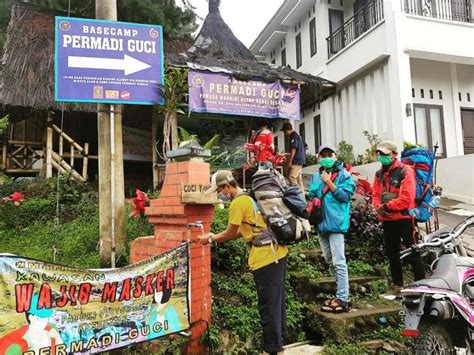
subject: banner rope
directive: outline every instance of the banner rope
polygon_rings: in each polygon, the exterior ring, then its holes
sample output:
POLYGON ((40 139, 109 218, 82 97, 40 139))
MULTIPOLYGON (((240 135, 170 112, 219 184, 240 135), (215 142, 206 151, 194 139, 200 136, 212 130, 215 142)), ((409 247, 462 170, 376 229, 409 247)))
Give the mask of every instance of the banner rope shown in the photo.
MULTIPOLYGON (((56 191, 56 210, 55 214, 54 223, 55 236, 53 244, 53 262, 56 263, 56 256, 58 253, 58 249, 56 245, 56 237, 57 233, 56 233, 59 228, 60 222, 60 180, 61 172, 58 168, 57 178, 56 191)), ((61 104, 61 125, 60 123, 61 133, 64 129, 64 101, 61 104)), ((71 1, 72 0, 68 0, 68 7, 67 16, 70 17, 71 1)))

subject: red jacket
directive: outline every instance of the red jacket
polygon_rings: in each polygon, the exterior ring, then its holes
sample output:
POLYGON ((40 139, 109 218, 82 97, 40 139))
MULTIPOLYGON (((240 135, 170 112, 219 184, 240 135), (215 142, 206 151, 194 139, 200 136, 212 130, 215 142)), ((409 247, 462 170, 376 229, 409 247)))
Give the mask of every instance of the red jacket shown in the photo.
POLYGON ((250 138, 250 143, 255 144, 259 149, 256 155, 256 159, 258 162, 267 161, 271 160, 273 157, 275 149, 274 148, 273 136, 271 132, 267 130, 263 130, 258 132, 250 138))
POLYGON ((379 215, 379 219, 383 221, 389 221, 413 218, 408 214, 408 210, 415 208, 415 202, 416 188, 415 173, 413 169, 407 165, 401 164, 396 158, 387 170, 382 169, 378 170, 375 176, 372 189, 372 205, 376 208, 382 204, 382 194, 384 191, 396 194, 399 196, 386 203, 386 208, 391 215, 387 216, 379 215))

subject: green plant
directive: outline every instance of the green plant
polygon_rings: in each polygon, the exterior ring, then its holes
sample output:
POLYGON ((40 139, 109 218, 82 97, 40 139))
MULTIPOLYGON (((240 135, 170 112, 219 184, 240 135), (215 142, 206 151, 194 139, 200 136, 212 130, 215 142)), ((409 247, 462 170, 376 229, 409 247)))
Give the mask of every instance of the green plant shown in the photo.
POLYGON ((7 115, 2 118, 0 118, 0 135, 7 129, 8 125, 8 120, 9 116, 7 115))
POLYGON ((310 166, 318 164, 317 156, 315 155, 310 154, 306 154, 306 166, 310 166))
POLYGON ((155 106, 156 110, 164 115, 163 136, 162 149, 165 161, 167 153, 171 150, 170 143, 170 137, 171 139, 173 148, 177 148, 178 139, 177 114, 185 114, 184 109, 188 106, 186 102, 188 91, 187 78, 189 70, 187 69, 166 66, 164 80, 164 84, 159 84, 158 86, 159 92, 164 101, 162 105, 155 106))
POLYGON ((367 140, 370 146, 365 152, 363 155, 359 155, 357 159, 357 164, 365 164, 372 163, 377 161, 377 144, 381 142, 383 140, 376 134, 370 133, 369 131, 365 130, 364 129, 363 134, 367 140))
MULTIPOLYGON (((186 129, 182 127, 178 127, 179 132, 178 143, 180 144, 184 142, 200 142, 200 141, 197 134, 193 134, 189 133, 186 129)), ((203 148, 206 149, 212 150, 218 143, 220 138, 220 134, 216 134, 210 138, 205 144, 204 142, 203 148)))
POLYGON ((332 344, 330 345, 326 345, 323 350, 322 354, 325 355, 366 355, 367 351, 361 347, 355 344, 348 344, 340 345, 332 344))
POLYGON ((350 144, 343 140, 343 141, 339 142, 337 147, 338 153, 338 159, 344 162, 345 163, 352 165, 355 163, 355 158, 353 152, 353 145, 350 144))
POLYGON ((360 260, 349 260, 347 264, 349 274, 353 276, 365 276, 370 275, 374 273, 374 269, 373 268, 370 264, 360 260))

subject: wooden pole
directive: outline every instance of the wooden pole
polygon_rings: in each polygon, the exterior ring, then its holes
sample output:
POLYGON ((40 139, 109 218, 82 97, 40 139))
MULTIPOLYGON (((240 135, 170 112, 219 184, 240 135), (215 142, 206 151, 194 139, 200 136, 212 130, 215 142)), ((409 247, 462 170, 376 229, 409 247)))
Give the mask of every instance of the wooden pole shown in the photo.
MULTIPOLYGON (((125 212, 124 189, 123 160, 122 131, 122 125, 121 112, 114 117, 114 136, 111 137, 111 126, 110 105, 106 104, 98 104, 98 130, 99 164, 99 202, 100 236, 100 264, 104 267, 111 265, 113 255, 122 253, 125 239, 125 212), (114 184, 114 192, 113 205, 111 194, 112 184, 114 184), (114 142, 114 156, 111 155, 112 150, 111 141, 114 142), (111 162, 114 162, 114 175, 111 174, 112 168, 111 162), (112 208, 114 211, 114 218, 112 218, 112 208)), ((117 21, 117 13, 116 0, 96 0, 96 19, 117 21)))
POLYGON ((5 170, 7 169, 7 143, 5 143, 3 144, 2 159, 2 169, 5 170))
POLYGON ((89 155, 88 157, 89 149, 89 143, 84 143, 83 158, 83 166, 82 175, 85 180, 88 180, 88 163, 89 155))
POLYGON ((158 119, 158 115, 156 110, 154 109, 153 108, 151 117, 152 121, 151 123, 152 129, 152 159, 153 187, 153 191, 156 191, 158 187, 159 176, 158 165, 158 156, 156 144, 157 144, 158 119))
POLYGON ((52 120, 51 114, 48 112, 47 125, 47 129, 46 150, 46 178, 51 178, 52 176, 52 156, 53 134, 53 129, 51 128, 52 120))

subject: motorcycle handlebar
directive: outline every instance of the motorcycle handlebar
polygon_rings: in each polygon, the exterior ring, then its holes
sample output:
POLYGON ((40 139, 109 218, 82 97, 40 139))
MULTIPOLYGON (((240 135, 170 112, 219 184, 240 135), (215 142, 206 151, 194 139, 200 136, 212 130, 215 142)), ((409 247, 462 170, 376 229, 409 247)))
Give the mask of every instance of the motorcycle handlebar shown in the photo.
POLYGON ((453 228, 448 237, 444 238, 436 238, 430 242, 421 243, 416 245, 412 245, 411 247, 404 250, 399 253, 401 261, 403 259, 413 252, 418 251, 424 248, 435 247, 439 247, 453 241, 461 235, 469 226, 474 225, 474 215, 461 222, 453 228))

